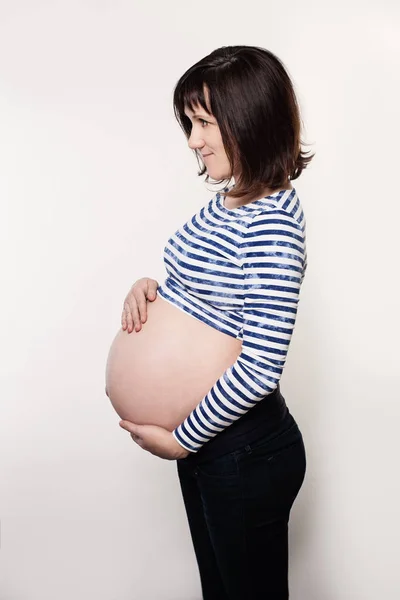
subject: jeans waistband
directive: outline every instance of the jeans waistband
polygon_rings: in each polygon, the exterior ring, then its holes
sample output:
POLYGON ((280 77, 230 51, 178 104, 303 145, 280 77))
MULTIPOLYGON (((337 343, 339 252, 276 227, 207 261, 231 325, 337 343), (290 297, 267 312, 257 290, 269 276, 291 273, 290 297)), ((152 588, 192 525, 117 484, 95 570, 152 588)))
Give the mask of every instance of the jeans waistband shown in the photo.
POLYGON ((252 442, 265 435, 272 434, 277 430, 283 426, 290 426, 294 421, 286 405, 285 400, 280 391, 279 383, 277 388, 270 394, 259 400, 257 404, 251 408, 242 416, 206 443, 195 453, 190 453, 185 459, 179 459, 180 461, 198 463, 211 459, 236 450, 252 442))

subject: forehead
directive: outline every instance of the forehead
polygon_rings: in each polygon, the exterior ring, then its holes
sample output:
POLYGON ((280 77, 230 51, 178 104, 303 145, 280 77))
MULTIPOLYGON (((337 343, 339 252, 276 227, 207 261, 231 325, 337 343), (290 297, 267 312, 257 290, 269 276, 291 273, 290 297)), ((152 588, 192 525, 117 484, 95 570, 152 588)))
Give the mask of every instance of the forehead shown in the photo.
POLYGON ((209 94, 207 86, 203 84, 203 92, 204 98, 201 98, 201 94, 197 93, 191 94, 186 98, 184 106, 184 111, 187 116, 207 115, 211 115, 212 113, 210 109, 209 98, 209 94), (205 107, 202 106, 199 101, 199 96, 202 102, 204 100, 205 107))
POLYGON ((194 104, 193 106, 193 110, 192 110, 187 106, 186 105, 184 111, 187 116, 201 116, 208 115, 212 114, 204 110, 202 106, 198 104, 194 104))

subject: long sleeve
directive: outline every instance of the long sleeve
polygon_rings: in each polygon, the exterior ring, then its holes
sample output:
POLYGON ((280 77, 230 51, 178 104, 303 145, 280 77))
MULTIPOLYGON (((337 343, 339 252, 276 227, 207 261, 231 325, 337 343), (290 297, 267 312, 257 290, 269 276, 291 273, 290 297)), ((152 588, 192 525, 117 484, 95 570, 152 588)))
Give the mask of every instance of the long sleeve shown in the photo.
POLYGON ((274 391, 278 384, 284 367, 291 338, 295 324, 301 284, 303 280, 307 263, 305 240, 305 222, 300 223, 284 210, 273 210, 256 214, 248 225, 240 244, 241 265, 243 273, 243 336, 242 349, 234 364, 227 368, 210 390, 183 422, 173 432, 175 439, 189 451, 196 452, 208 441, 243 415, 261 399, 274 391))

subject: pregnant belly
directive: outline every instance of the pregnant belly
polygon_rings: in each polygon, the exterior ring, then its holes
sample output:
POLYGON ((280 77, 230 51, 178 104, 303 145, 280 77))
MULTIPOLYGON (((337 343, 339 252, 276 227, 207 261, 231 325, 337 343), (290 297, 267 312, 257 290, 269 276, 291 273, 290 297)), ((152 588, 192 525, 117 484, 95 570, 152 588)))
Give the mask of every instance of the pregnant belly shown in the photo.
POLYGON ((161 426, 171 431, 182 422, 207 393, 226 369, 234 363, 241 350, 242 341, 219 331, 184 312, 159 296, 152 302, 147 302, 147 319, 138 333, 134 330, 130 333, 120 329, 113 341, 109 352, 106 369, 106 385, 107 393, 115 410, 120 417, 138 424, 151 424, 161 426))

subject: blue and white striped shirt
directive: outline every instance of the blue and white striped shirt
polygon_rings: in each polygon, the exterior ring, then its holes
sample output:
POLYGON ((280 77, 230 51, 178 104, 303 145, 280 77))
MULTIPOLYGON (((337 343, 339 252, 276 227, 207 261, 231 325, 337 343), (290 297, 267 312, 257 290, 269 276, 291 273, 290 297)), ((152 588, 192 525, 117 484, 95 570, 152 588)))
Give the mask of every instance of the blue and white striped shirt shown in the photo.
POLYGON ((196 452, 208 441, 243 415, 261 399, 275 390, 282 374, 296 318, 300 289, 307 266, 305 218, 295 188, 281 191, 234 209, 224 207, 224 194, 218 193, 169 239, 164 249, 164 262, 168 275, 164 283, 158 287, 158 294, 185 312, 215 328, 242 341, 242 349, 235 362, 222 375, 190 414, 173 432, 175 439, 189 451, 196 452))

